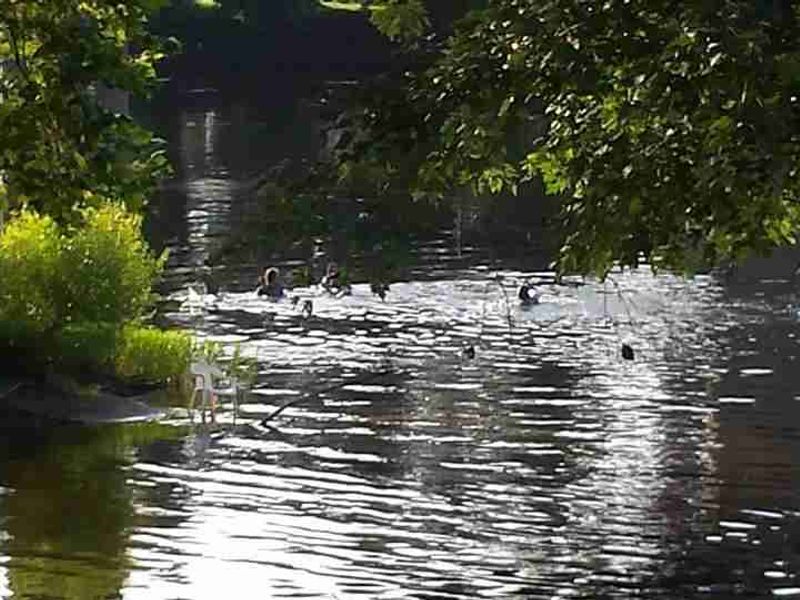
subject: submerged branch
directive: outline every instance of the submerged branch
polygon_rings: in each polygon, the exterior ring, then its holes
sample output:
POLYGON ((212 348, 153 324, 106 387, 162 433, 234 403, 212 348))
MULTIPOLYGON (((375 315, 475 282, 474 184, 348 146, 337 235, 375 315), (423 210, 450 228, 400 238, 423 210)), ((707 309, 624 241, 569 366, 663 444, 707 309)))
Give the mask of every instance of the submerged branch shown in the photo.
POLYGON ((381 371, 368 373, 363 376, 340 382, 303 395, 293 400, 286 402, 260 421, 260 425, 264 426, 270 421, 280 415, 286 409, 311 398, 315 398, 325 393, 339 389, 347 385, 362 383, 376 379, 382 376, 390 374, 392 370, 386 369, 381 371))

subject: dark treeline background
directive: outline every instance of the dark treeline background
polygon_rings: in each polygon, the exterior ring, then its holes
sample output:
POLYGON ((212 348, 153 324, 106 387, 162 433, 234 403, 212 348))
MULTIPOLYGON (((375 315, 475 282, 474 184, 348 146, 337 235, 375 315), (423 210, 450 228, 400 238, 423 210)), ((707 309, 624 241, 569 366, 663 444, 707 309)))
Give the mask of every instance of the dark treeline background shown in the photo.
MULTIPOLYGON (((332 76, 346 76, 364 78, 384 71, 398 58, 397 47, 375 30, 369 22, 367 15, 327 9, 314 0, 220 0, 214 5, 206 6, 193 0, 175 0, 152 19, 152 30, 160 35, 173 37, 180 41, 182 50, 161 65, 165 75, 177 77, 187 85, 217 79, 229 81, 236 76, 266 76, 277 73, 316 79, 332 76)), ((470 9, 485 4, 484 0, 452 0, 433 4, 428 8, 432 35, 442 40, 456 20, 470 9)))
POLYGON ((218 84, 235 85, 239 81, 251 84, 253 79, 273 80, 277 76, 317 80, 332 76, 362 77, 380 72, 388 66, 391 56, 391 44, 374 30, 363 16, 322 10, 312 1, 284 0, 267 2, 256 0, 222 0, 216 8, 201 8, 191 0, 177 0, 153 18, 152 27, 157 34, 175 37, 181 44, 181 50, 162 64, 163 73, 182 87, 218 84))

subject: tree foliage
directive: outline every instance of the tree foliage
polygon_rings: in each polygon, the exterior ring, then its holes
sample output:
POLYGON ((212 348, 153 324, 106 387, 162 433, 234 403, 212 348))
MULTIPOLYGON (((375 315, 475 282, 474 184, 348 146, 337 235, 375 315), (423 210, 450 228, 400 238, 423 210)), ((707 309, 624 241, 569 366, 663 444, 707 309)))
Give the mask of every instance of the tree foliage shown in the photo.
POLYGON ((160 148, 150 133, 142 129, 124 114, 117 114, 101 105, 97 95, 108 89, 144 95, 155 80, 155 63, 162 57, 160 45, 146 30, 146 17, 161 6, 164 0, 137 0, 122 2, 110 0, 0 0, 0 187, 0 210, 28 205, 63 222, 79 219, 76 209, 111 198, 125 203, 130 209, 139 210, 167 164, 160 148))
MULTIPOLYGON (((692 270, 794 242, 800 219, 797 195, 800 190, 800 53, 796 3, 786 1, 718 0, 493 0, 462 18, 447 38, 417 44, 424 60, 379 94, 374 91, 338 125, 348 130, 336 154, 343 174, 366 165, 384 172, 409 175, 396 181, 419 194, 441 195, 453 188, 470 185, 476 193, 506 193, 541 177, 549 193, 560 197, 562 245, 557 264, 560 271, 605 274, 615 264, 634 266, 645 260, 658 268, 692 270)), ((418 36, 424 6, 420 0, 389 0, 377 25, 394 38, 418 36)))

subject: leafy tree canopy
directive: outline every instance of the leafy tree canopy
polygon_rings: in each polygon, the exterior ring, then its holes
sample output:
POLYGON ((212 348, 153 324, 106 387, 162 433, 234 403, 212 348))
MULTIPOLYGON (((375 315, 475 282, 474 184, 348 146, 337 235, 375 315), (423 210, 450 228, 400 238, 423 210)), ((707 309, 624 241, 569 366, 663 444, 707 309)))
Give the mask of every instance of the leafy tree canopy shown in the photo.
POLYGON ((61 221, 77 221, 79 208, 110 198, 123 202, 129 209, 139 209, 167 163, 151 134, 136 125, 128 116, 103 108, 98 97, 110 89, 144 95, 155 79, 155 63, 162 57, 159 43, 146 31, 147 16, 162 6, 163 0, 129 0, 125 2, 109 0, 0 0, 0 212, 26 204, 61 221))
POLYGON ((644 260, 661 269, 694 270, 794 242, 800 219, 800 120, 800 42, 797 3, 784 0, 490 0, 460 19, 450 35, 436 39, 426 34, 429 12, 422 0, 381 0, 364 7, 375 25, 416 52, 418 66, 405 70, 399 84, 372 91, 359 108, 338 123, 347 130, 336 153, 340 176, 371 169, 421 195, 442 195, 451 189, 470 185, 477 194, 515 192, 519 186, 541 177, 549 193, 559 197, 562 244, 556 267, 562 272, 606 274, 613 265, 635 266, 644 260))

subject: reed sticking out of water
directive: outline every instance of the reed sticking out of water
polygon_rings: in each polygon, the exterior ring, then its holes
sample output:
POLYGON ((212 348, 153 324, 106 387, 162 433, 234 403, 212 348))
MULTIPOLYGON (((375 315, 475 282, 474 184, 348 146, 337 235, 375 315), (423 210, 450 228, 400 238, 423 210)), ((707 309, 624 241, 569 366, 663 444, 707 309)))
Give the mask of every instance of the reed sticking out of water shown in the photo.
POLYGON ((503 279, 501 275, 498 274, 495 278, 495 280, 498 284, 503 294, 506 310, 506 316, 509 328, 509 343, 513 342, 513 318, 511 313, 510 302, 507 292, 505 288, 502 283, 503 279))
POLYGON ((1 393, 0 394, 0 399, 4 398, 12 393, 22 386, 23 382, 16 382, 16 383, 12 385, 9 389, 5 390, 1 393))
POLYGON ((629 302, 634 309, 637 309, 636 304, 630 299, 626 299, 617 281, 610 276, 608 276, 608 280, 614 285, 617 295, 626 312, 630 322, 634 329, 637 325, 629 306, 629 302))
MULTIPOLYGON (((622 290, 616 280, 609 276, 608 278, 614 286, 618 297, 627 314, 631 326, 635 329, 637 328, 637 324, 630 309, 629 304, 635 309, 637 308, 634 302, 625 298, 622 290)), ((623 342, 621 346, 621 355, 623 359, 631 361, 635 359, 635 353, 632 346, 623 342)), ((604 314, 605 316, 606 306, 605 281, 604 284, 604 314)))

